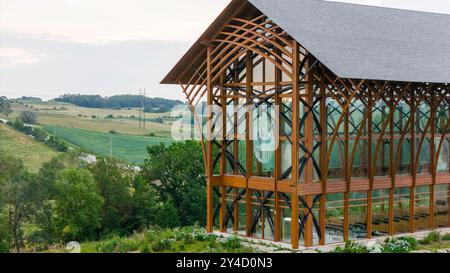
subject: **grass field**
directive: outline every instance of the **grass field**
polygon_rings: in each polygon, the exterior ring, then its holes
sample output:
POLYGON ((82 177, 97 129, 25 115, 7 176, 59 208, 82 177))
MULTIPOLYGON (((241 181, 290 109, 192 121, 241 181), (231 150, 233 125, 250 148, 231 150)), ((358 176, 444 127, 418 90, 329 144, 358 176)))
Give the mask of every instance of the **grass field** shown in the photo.
POLYGON ((50 160, 52 158, 58 154, 56 151, 24 134, 13 129, 5 125, 0 123, 0 148, 6 152, 10 153, 16 157, 21 159, 31 172, 37 172, 41 166, 43 162, 50 160))
POLYGON ((170 136, 171 123, 166 120, 162 123, 148 121, 163 116, 169 116, 171 113, 146 113, 146 129, 139 128, 139 121, 136 117, 140 116, 138 110, 134 108, 128 109, 109 109, 89 108, 79 107, 71 104, 58 102, 48 101, 50 102, 24 102, 24 104, 16 103, 12 103, 13 114, 9 115, 9 119, 13 119, 25 110, 37 112, 38 120, 39 125, 52 125, 71 128, 75 128, 107 133, 112 130, 123 134, 144 136, 150 133, 154 133, 158 136, 170 136), (113 115, 113 118, 105 118, 109 115, 113 115))
POLYGON ((88 152, 102 156, 109 156, 110 152, 110 140, 112 144, 112 156, 134 164, 142 164, 147 156, 147 152, 146 147, 159 144, 160 143, 169 144, 174 141, 169 138, 165 138, 142 136, 114 134, 90 131, 82 129, 48 126, 44 126, 45 129, 51 133, 55 132, 57 136, 76 146, 80 147, 88 152))

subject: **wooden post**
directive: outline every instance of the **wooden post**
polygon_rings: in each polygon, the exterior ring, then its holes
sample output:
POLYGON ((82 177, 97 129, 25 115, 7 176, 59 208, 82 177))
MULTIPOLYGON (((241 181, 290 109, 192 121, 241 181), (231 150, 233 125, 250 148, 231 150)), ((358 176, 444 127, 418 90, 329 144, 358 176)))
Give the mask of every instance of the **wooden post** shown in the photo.
POLYGON ((212 77, 211 72, 211 59, 212 47, 208 47, 207 50, 207 105, 208 109, 207 116, 208 120, 207 135, 207 193, 207 232, 213 232, 213 201, 212 180, 213 176, 212 155, 212 148, 211 133, 212 126, 211 122, 212 118, 211 115, 212 113, 211 108, 213 104, 213 88, 211 80, 212 77))
MULTIPOLYGON (((308 105, 304 107, 304 115, 307 115, 305 122, 304 132, 305 140, 304 145, 307 151, 312 152, 314 143, 314 139, 313 124, 314 126, 313 111, 314 96, 313 83, 314 79, 311 68, 312 62, 312 57, 309 53, 308 55, 305 67, 306 71, 310 70, 306 75, 305 79, 306 83, 306 94, 307 96, 306 101, 308 105)), ((313 245, 313 215, 309 215, 306 220, 304 234, 305 242, 305 246, 309 247, 313 245)), ((307 185, 312 185, 313 181, 313 160, 312 154, 307 157, 306 164, 304 170, 304 183, 307 185)), ((312 206, 312 195, 305 195, 305 201, 310 209, 312 206)), ((309 213, 306 209, 305 213, 309 213)))
MULTIPOLYGON (((246 232, 247 236, 251 236, 252 211, 251 204, 251 200, 252 192, 249 186, 249 179, 251 175, 252 171, 252 143, 250 140, 250 131, 252 130, 250 120, 250 113, 246 110, 246 129, 245 133, 246 151, 246 194, 245 192, 246 200, 246 232)), ((252 89, 253 75, 253 61, 251 56, 252 52, 247 50, 246 57, 246 96, 247 104, 249 107, 252 103, 251 95, 253 91, 252 89)))
POLYGON ((291 209, 292 213, 291 220, 291 238, 292 248, 298 249, 299 245, 299 209, 298 202, 299 164, 299 81, 299 48, 298 44, 294 39, 292 49, 293 56, 292 59, 292 154, 292 184, 291 209))
POLYGON ((325 244, 326 222, 326 190, 328 170, 327 147, 327 127, 328 129, 327 120, 328 116, 327 115, 326 95, 325 82, 325 69, 323 65, 320 65, 321 72, 320 83, 320 94, 321 98, 320 103, 320 122, 322 131, 321 134, 320 163, 319 161, 321 173, 322 192, 320 200, 320 217, 319 221, 320 229, 322 236, 319 243, 323 246, 325 244))

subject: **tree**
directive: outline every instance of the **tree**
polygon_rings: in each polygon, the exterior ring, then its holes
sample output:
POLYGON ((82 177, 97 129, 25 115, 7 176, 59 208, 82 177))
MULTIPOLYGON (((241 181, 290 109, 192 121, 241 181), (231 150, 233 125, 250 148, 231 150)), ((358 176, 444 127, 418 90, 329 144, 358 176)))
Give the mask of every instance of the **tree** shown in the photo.
POLYGON ((134 230, 142 229, 151 226, 159 226, 164 228, 169 227, 176 227, 180 225, 180 218, 177 210, 171 200, 162 200, 157 194, 156 190, 139 175, 134 181, 133 206, 133 215, 131 223, 130 223, 134 230))
POLYGON ((12 112, 11 106, 7 98, 2 96, 0 98, 0 113, 2 113, 6 115, 7 118, 12 112))
POLYGON ((22 111, 19 117, 22 122, 26 124, 36 124, 38 120, 36 113, 35 113, 31 111, 22 111))
POLYGON ((57 194, 55 196, 56 223, 61 237, 64 241, 75 240, 79 241, 96 239, 101 225, 101 211, 104 200, 99 193, 94 180, 90 172, 84 169, 70 167, 60 172, 56 181, 57 194))
POLYGON ((149 156, 145 161, 142 172, 144 178, 156 191, 161 200, 167 200, 172 202, 178 213, 181 225, 192 225, 198 222, 204 226, 206 219, 206 193, 205 180, 203 160, 200 143, 193 141, 178 142, 167 147, 162 144, 148 147, 148 152, 149 156))
POLYGON ((7 225, 12 238, 13 246, 18 253, 24 247, 23 239, 23 224, 26 219, 26 217, 32 214, 32 201, 34 197, 33 187, 31 186, 34 176, 27 172, 21 160, 15 158, 2 152, 0 154, 0 195, 2 199, 1 201, 4 205, 4 209, 7 214, 7 225))
POLYGON ((118 231, 120 234, 126 232, 128 222, 131 216, 130 214, 131 202, 131 188, 132 180, 131 173, 127 168, 125 164, 115 159, 98 158, 96 162, 89 167, 101 196, 103 197, 104 201, 102 208, 102 233, 108 233, 112 231, 118 231))

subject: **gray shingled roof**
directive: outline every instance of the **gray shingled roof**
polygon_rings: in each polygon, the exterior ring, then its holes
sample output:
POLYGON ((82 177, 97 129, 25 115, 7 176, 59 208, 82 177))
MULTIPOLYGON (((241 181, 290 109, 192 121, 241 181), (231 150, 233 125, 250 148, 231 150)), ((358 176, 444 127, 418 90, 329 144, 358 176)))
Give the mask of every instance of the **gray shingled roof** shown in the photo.
POLYGON ((324 64, 337 75, 343 78, 348 78, 439 83, 450 83, 450 15, 411 11, 315 0, 249 0, 252 4, 287 32, 324 64))

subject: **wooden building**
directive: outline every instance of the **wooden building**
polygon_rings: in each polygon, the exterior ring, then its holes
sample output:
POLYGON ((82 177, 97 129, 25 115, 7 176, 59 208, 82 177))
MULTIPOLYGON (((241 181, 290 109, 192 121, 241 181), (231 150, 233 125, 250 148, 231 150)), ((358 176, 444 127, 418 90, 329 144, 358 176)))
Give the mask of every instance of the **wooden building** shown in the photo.
POLYGON ((179 84, 189 104, 193 109, 205 102, 221 109, 221 118, 209 110, 207 133, 202 137, 207 175, 207 230, 217 230, 270 240, 291 243, 293 247, 319 245, 449 226, 450 163, 449 159, 450 139, 450 16, 437 14, 313 0, 233 0, 163 80, 163 84, 179 84), (275 139, 275 149, 260 155, 260 142, 250 136, 254 133, 253 114, 228 110, 242 105, 268 109, 277 107, 275 139), (212 132, 221 125, 222 138, 212 132))

